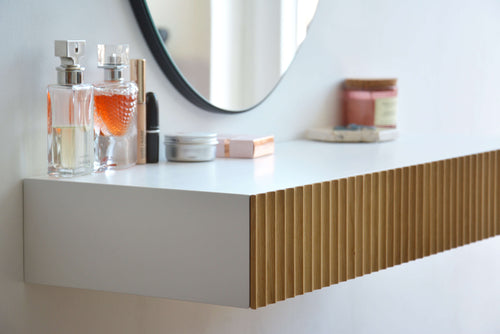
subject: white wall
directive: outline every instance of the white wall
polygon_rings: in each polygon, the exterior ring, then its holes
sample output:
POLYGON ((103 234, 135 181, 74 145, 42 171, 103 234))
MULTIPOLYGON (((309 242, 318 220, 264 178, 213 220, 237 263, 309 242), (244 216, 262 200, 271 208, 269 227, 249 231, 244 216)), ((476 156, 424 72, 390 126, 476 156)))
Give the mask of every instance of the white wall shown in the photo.
MULTIPOLYGON (((1 125, 0 242, 0 333, 44 334, 65 333, 331 333, 500 333, 500 259, 500 238, 495 238, 377 273, 255 311, 135 296, 23 284, 22 279, 22 177, 45 173, 45 84, 55 81, 53 39, 86 38, 91 52, 101 42, 130 42, 132 56, 148 58, 148 89, 158 93, 162 109, 162 131, 207 129, 228 132, 254 132, 275 133, 279 141, 299 137, 308 126, 334 123, 337 118, 334 89, 345 76, 393 75, 400 78, 400 129, 405 132, 426 132, 439 130, 464 133, 498 133, 500 97, 497 81, 500 74, 500 3, 496 0, 469 1, 327 0, 321 0, 308 37, 287 74, 270 98, 252 112, 236 115, 211 114, 196 108, 179 95, 162 76, 140 34, 126 0, 77 2, 57 0, 36 1, 2 0, 0 4, 0 28, 2 32, 0 100, 1 125)), ((88 80, 97 80, 96 60, 90 51, 88 80)))

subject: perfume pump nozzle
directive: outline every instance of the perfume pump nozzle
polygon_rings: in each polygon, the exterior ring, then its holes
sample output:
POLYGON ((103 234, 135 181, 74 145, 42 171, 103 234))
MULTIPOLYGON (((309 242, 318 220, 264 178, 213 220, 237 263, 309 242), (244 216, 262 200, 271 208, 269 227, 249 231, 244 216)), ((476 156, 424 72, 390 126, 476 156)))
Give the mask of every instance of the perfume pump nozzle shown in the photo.
POLYGON ((58 84, 67 85, 82 84, 84 68, 80 66, 80 58, 84 56, 85 52, 85 48, 86 40, 56 40, 54 45, 55 47, 54 51, 55 56, 60 57, 61 65, 57 67, 58 77, 58 84))

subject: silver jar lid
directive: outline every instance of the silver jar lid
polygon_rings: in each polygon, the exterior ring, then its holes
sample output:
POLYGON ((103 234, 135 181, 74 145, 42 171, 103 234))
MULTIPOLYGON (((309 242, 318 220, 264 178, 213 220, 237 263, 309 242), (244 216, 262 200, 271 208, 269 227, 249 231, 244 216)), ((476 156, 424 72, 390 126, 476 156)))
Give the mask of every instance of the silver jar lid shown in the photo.
POLYGON ((218 143, 217 138, 217 134, 208 132, 197 132, 187 133, 179 132, 181 133, 168 134, 164 136, 164 144, 194 144, 201 145, 215 145, 218 143))

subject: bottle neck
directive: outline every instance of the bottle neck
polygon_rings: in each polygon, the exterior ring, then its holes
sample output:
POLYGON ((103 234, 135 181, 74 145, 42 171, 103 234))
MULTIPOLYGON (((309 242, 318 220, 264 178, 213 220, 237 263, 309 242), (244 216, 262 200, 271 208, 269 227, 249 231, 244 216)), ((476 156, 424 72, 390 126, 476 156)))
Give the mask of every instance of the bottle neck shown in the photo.
POLYGON ((107 81, 123 81, 124 79, 123 69, 121 68, 105 68, 104 71, 104 80, 107 81))
POLYGON ((83 81, 83 71, 84 69, 80 67, 57 67, 57 81, 59 85, 74 85, 81 84, 83 81))

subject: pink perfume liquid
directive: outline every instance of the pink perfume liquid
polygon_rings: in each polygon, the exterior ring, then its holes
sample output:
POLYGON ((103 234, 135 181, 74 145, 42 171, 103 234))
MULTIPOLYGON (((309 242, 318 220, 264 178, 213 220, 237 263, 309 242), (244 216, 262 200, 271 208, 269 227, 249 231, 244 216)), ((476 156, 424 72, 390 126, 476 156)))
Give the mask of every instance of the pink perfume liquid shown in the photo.
POLYGON ((124 95, 120 94, 106 95, 108 94, 98 95, 97 92, 94 98, 95 110, 94 116, 96 128, 100 129, 101 133, 107 136, 122 136, 126 134, 134 118, 135 106, 136 108, 137 94, 132 94, 124 95))

